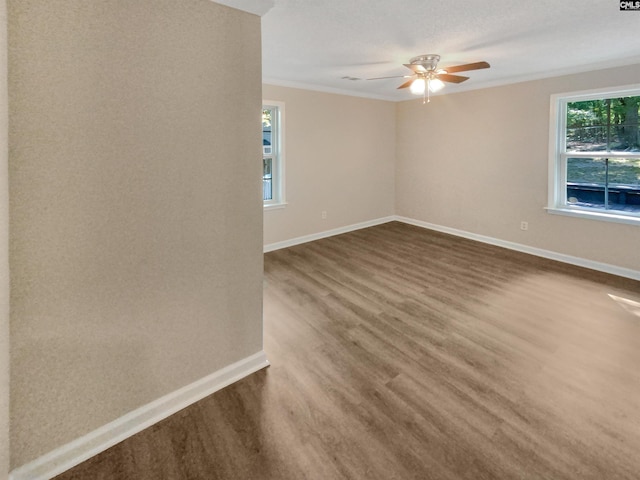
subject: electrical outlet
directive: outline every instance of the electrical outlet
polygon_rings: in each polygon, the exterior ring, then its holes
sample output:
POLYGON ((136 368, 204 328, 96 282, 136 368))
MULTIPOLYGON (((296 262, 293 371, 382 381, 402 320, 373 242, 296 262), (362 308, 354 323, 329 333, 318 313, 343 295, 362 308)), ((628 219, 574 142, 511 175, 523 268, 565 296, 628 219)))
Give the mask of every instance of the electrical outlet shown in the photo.
POLYGON ((528 230, 528 222, 524 221, 522 221, 520 225, 520 229, 524 231, 528 230))
POLYGON ((327 211, 322 211, 321 213, 321 217, 322 219, 326 219, 327 217, 327 211))

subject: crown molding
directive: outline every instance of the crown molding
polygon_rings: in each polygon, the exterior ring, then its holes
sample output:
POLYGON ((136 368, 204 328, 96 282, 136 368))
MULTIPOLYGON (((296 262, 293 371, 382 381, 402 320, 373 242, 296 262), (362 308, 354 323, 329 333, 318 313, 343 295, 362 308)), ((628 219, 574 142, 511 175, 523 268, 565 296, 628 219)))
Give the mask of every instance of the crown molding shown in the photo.
POLYGON ((283 87, 294 88, 302 90, 312 91, 356 97, 394 102, 401 101, 390 95, 380 95, 363 92, 357 92, 352 90, 335 88, 326 86, 278 79, 272 78, 263 78, 262 85, 269 85, 279 87, 283 87))

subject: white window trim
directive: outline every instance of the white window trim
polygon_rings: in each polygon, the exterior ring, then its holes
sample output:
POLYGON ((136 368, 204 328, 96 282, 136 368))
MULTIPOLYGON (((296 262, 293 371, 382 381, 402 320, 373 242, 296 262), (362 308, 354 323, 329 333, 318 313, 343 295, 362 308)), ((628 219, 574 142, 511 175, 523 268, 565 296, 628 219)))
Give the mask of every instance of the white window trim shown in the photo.
MULTIPOLYGON (((548 190, 548 203, 546 209, 548 213, 588 219, 636 225, 640 225, 640 214, 574 206, 567 205, 566 192, 566 161, 562 158, 566 156, 566 107, 568 102, 593 100, 610 97, 635 96, 640 95, 640 83, 617 87, 611 87, 556 94, 551 94, 550 105, 549 139, 548 190)), ((613 158, 638 157, 640 153, 607 152, 607 156, 613 158)), ((593 153, 576 153, 571 153, 571 158, 583 156, 591 158, 593 153)))
POLYGON ((277 148, 273 157, 272 172, 276 172, 277 176, 272 175, 272 200, 263 201, 263 206, 265 211, 285 208, 287 204, 285 196, 286 177, 285 160, 285 134, 286 130, 285 121, 285 103, 281 101, 267 100, 262 100, 262 106, 272 106, 278 108, 278 120, 277 137, 275 141, 277 148))

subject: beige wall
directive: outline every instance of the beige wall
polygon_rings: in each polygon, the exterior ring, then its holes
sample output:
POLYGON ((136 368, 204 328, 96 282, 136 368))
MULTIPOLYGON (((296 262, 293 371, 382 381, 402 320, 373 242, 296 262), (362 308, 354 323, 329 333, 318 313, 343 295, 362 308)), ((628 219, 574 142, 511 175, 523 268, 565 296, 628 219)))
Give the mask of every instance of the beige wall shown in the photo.
POLYGON ((264 241, 265 245, 367 221, 394 214, 395 104, 391 102, 267 85, 263 85, 263 99, 285 102, 286 121, 286 198, 288 205, 283 209, 264 211, 264 241), (321 219, 321 211, 327 211, 327 219, 321 219))
POLYGON ((8 124, 7 82, 6 0, 0 0, 0 479, 7 478, 9 470, 9 283, 8 250, 8 150, 7 144, 8 124))
POLYGON ((9 0, 10 189, 11 237, 11 462, 13 469, 124 414, 262 349, 262 210, 260 186, 260 18, 204 0, 100 0, 9 0))
POLYGON ((636 83, 640 80, 640 65, 626 67, 553 78, 436 97, 427 106, 417 100, 397 104, 397 133, 396 194, 397 214, 426 222, 640 271, 640 231, 637 226, 596 221, 548 214, 543 208, 547 203, 547 185, 550 94, 636 83), (520 231, 520 221, 529 221, 529 231, 520 231))

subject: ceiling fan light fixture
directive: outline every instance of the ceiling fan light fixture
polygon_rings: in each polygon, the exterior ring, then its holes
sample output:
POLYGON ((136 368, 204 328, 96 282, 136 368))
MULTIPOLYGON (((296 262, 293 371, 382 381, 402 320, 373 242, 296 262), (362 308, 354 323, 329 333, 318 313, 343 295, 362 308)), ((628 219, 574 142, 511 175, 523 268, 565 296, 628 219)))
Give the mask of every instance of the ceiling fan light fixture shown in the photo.
POLYGON ((440 91, 445 85, 444 82, 437 78, 432 78, 434 79, 429 79, 428 86, 429 90, 433 93, 440 91))
POLYGON ((410 88, 411 93, 415 95, 423 95, 425 91, 426 85, 425 79, 423 78, 417 78, 411 83, 410 88))

